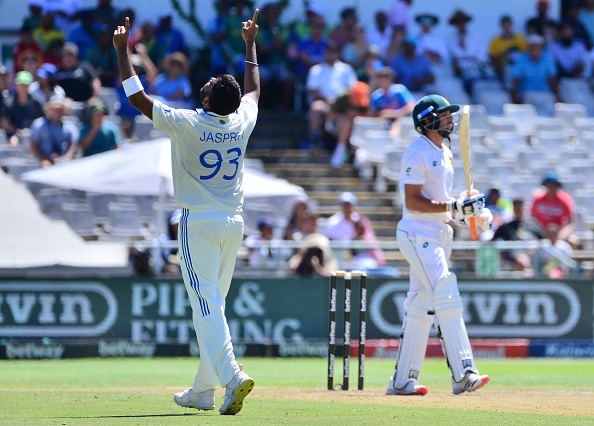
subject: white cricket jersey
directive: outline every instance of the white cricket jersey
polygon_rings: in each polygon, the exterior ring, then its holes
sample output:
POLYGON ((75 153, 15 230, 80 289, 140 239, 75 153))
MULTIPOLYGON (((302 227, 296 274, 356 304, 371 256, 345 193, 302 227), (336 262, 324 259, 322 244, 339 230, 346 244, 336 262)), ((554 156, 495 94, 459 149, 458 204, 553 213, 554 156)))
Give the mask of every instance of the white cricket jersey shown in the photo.
POLYGON ((401 163, 399 189, 403 203, 403 218, 428 220, 442 222, 448 222, 452 219, 450 212, 434 213, 418 212, 407 209, 404 197, 404 184, 423 185, 422 195, 431 200, 446 202, 451 200, 454 170, 453 157, 450 149, 444 143, 440 148, 425 136, 421 136, 409 145, 402 158, 401 163))
POLYGON ((242 214, 244 161, 248 140, 256 124, 258 109, 256 102, 250 98, 244 96, 237 111, 227 116, 221 116, 201 109, 193 110, 171 108, 155 99, 153 107, 153 124, 155 129, 166 131, 171 137, 172 145, 172 166, 175 200, 180 207, 192 210, 221 211, 236 214, 242 214))

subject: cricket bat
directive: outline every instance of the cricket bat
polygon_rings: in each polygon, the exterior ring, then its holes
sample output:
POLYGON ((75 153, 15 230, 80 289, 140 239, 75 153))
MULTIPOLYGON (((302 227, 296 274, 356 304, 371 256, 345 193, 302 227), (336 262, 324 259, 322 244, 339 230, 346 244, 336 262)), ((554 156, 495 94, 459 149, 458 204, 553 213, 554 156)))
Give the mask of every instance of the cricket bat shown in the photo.
MULTIPOLYGON (((459 132, 460 147, 463 164, 468 197, 470 195, 473 189, 472 175, 470 142, 469 127, 469 113, 470 105, 464 105, 462 109, 459 132)), ((469 220, 470 234, 472 240, 476 240, 478 237, 475 217, 470 217, 469 220)))

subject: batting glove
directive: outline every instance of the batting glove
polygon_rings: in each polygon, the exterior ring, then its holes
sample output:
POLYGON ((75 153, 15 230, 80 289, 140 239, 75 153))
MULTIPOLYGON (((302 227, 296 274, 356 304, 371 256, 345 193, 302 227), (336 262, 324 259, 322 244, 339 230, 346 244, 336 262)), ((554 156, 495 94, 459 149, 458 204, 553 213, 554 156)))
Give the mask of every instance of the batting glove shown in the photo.
POLYGON ((466 197, 461 197, 451 202, 450 207, 454 219, 461 224, 464 224, 468 222, 466 219, 472 216, 480 216, 484 208, 485 202, 485 195, 481 193, 466 197))
POLYGON ((486 231, 492 229, 493 225, 493 216, 489 209, 485 207, 486 208, 483 208, 481 213, 478 219, 479 225, 483 231, 486 231))

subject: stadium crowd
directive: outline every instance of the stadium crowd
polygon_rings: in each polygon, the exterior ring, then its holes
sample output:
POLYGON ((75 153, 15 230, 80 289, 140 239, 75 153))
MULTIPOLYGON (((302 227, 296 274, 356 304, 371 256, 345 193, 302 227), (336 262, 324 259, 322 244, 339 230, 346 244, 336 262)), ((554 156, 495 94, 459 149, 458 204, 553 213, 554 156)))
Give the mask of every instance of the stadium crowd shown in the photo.
MULTIPOLYGON (((365 27, 359 22, 356 7, 344 7, 338 17, 327 16, 323 2, 310 0, 302 20, 286 24, 282 18, 284 2, 268 1, 261 5, 261 20, 257 39, 262 87, 261 109, 296 111, 308 114, 307 138, 300 143, 303 150, 328 149, 332 151, 331 166, 337 169, 353 159, 349 144, 354 118, 359 116, 382 117, 395 124, 400 117, 410 115, 416 98, 443 89, 439 82, 453 78, 459 81, 469 102, 476 99, 478 81, 495 81, 514 103, 526 103, 528 94, 539 92, 551 94, 556 102, 564 102, 559 83, 560 79, 591 79, 594 31, 594 0, 563 2, 562 20, 550 19, 549 0, 535 0, 535 15, 525 22, 517 22, 511 13, 497 17, 502 31, 488 41, 467 29, 473 17, 460 8, 446 18, 425 12, 409 19, 407 9, 413 0, 395 0, 390 9, 376 11, 372 27, 365 27), (453 30, 448 41, 432 31, 444 20, 453 30)), ((23 20, 12 57, 12 70, 0 64, 0 125, 5 144, 29 150, 43 167, 117 148, 122 142, 141 139, 134 129, 140 113, 129 104, 118 77, 117 60, 111 41, 112 30, 128 15, 131 20, 130 52, 133 64, 149 94, 177 107, 195 108, 198 95, 193 89, 192 52, 174 21, 175 13, 170 9, 161 10, 154 21, 137 22, 134 9, 120 9, 110 0, 98 0, 94 8, 82 9, 80 1, 28 0, 29 13, 23 20)), ((238 23, 249 18, 254 6, 253 0, 215 0, 216 16, 205 29, 210 52, 209 74, 230 73, 239 78, 244 71, 244 49, 238 23)), ((351 239, 374 237, 370 221, 350 219, 352 231, 351 239)), ((380 267, 385 264, 380 252, 372 250, 361 258, 380 267)), ((575 223, 573 205, 568 220, 575 223)), ((294 232, 287 231, 285 238, 290 239, 294 232)), ((323 271, 314 264, 313 271, 323 271)))

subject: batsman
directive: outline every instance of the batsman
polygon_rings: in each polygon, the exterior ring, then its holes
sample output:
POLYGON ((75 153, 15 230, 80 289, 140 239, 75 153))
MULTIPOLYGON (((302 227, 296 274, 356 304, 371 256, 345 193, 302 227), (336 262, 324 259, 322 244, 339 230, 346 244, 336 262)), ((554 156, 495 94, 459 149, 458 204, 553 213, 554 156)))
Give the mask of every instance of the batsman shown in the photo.
POLYGON ((397 227, 397 240, 400 249, 410 266, 410 286, 404 304, 406 314, 403 323, 399 350, 395 370, 386 391, 386 395, 426 395, 429 389, 419 383, 431 326, 435 325, 452 375, 452 387, 454 395, 474 391, 489 382, 489 375, 480 375, 476 366, 463 317, 463 306, 455 274, 450 272, 448 264, 452 249, 453 229, 449 223, 453 221, 463 227, 474 221, 483 229, 491 229, 493 216, 485 206, 485 196, 475 190, 465 191, 457 198, 452 196, 454 169, 453 157, 449 145, 451 134, 457 131, 459 120, 459 106, 448 102, 444 97, 433 94, 418 99, 412 112, 414 125, 420 136, 411 143, 404 153, 401 162, 399 189, 403 203, 403 216, 397 227))

